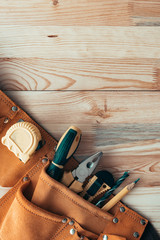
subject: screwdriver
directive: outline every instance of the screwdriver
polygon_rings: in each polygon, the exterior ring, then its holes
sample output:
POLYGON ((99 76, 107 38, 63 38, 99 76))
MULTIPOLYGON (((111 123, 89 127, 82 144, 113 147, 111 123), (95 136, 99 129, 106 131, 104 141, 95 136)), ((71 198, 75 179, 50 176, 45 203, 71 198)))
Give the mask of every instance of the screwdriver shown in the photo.
POLYGON ((55 179, 55 180, 59 181, 62 177, 63 172, 63 168, 64 166, 74 153, 76 150, 79 144, 81 137, 81 130, 78 128, 74 126, 70 126, 60 139, 56 148, 54 157, 47 170, 48 175, 55 179))

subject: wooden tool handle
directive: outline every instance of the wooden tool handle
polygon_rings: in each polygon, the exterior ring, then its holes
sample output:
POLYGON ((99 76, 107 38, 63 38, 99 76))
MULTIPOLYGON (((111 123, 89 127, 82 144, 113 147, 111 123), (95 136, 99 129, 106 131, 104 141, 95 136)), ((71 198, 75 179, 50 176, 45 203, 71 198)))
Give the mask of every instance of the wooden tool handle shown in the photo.
POLYGON ((82 185, 84 184, 76 180, 69 186, 69 189, 75 192, 75 193, 79 193, 83 191, 82 185))
POLYGON ((68 172, 65 171, 61 180, 61 184, 62 183, 66 186, 68 187, 74 180, 74 178, 71 172, 72 171, 68 172))
POLYGON ((65 171, 61 180, 61 184, 62 183, 66 186, 73 191, 77 193, 79 193, 83 191, 82 185, 84 184, 80 182, 74 179, 74 178, 71 171, 69 172, 67 172, 65 171))
POLYGON ((126 188, 128 187, 126 187, 123 189, 116 195, 108 202, 101 208, 105 211, 108 211, 119 201, 126 195, 128 195, 126 194, 130 191, 126 188))

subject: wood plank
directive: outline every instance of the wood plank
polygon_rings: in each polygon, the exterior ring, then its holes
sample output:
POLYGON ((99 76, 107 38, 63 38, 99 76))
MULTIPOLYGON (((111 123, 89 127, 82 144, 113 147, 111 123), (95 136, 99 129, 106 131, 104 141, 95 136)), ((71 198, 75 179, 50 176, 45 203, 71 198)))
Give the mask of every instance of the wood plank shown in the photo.
POLYGON ((99 26, 130 26, 134 25, 153 26, 159 26, 160 24, 159 0, 150 1, 146 0, 122 0, 124 1, 116 0, 112 1, 98 0, 100 1, 95 0, 91 1, 87 0, 49 0, 51 1, 40 0, 30 1, 24 0, 20 2, 17 0, 12 1, 10 0, 6 1, 2 0, 0 2, 0 24, 7 25, 11 23, 15 25, 44 25, 42 26, 51 25, 63 25, 73 26, 77 25, 82 26, 88 26, 92 25, 99 26))
POLYGON ((32 110, 32 115, 43 123, 47 122, 51 124, 55 115, 60 116, 54 120, 54 124, 59 124, 64 123, 64 119, 68 123, 72 122, 74 117, 75 124, 76 123, 99 126, 99 124, 105 125, 109 123, 116 124, 123 124, 127 123, 132 124, 136 123, 139 124, 158 124, 160 117, 160 96, 159 92, 143 92, 107 91, 98 92, 94 91, 59 91, 41 91, 35 92, 26 91, 28 92, 19 91, 19 92, 12 91, 6 93, 17 101, 21 105, 25 107, 26 111, 32 110), (38 102, 40 98, 42 101, 38 102))
POLYGON ((5 90, 110 90, 114 89, 129 90, 160 90, 160 67, 159 60, 155 59, 102 59, 95 58, 79 59, 51 59, 29 58, 2 58, 0 61, 0 89, 5 90))
POLYGON ((57 27, 47 26, 43 27, 37 26, 0 26, 0 57, 12 58, 13 57, 29 57, 52 58, 119 58, 160 58, 160 28, 158 27, 108 27, 93 27, 95 26, 87 27, 57 27))
POLYGON ((11 23, 15 25, 53 25, 83 25, 94 25, 115 26, 113 25, 121 26, 125 26, 130 25, 131 21, 130 16, 130 7, 127 0, 111 0, 107 1, 103 0, 66 0, 48 0, 50 1, 43 0, 39 0, 29 1, 25 0, 21 1, 17 0, 11 1, 13 0, 0 0, 0 24, 7 25, 11 23))
POLYGON ((135 0, 130 3, 130 6, 132 10, 132 19, 134 24, 138 26, 160 26, 160 4, 159 0, 150 1, 146 0, 135 0))
POLYGON ((76 154, 79 159, 83 159, 87 156, 97 151, 103 151, 104 155, 102 161, 99 165, 98 169, 108 169, 117 179, 126 170, 131 170, 131 176, 130 180, 140 176, 141 178, 140 186, 145 187, 160 186, 159 172, 160 170, 160 134, 159 136, 160 128, 159 120, 160 118, 160 97, 159 93, 148 92, 94 92, 96 91, 68 92, 45 91, 39 92, 10 91, 6 93, 21 106, 47 130, 54 136, 59 139, 63 132, 71 125, 75 125, 81 128, 83 135, 81 143, 76 154))

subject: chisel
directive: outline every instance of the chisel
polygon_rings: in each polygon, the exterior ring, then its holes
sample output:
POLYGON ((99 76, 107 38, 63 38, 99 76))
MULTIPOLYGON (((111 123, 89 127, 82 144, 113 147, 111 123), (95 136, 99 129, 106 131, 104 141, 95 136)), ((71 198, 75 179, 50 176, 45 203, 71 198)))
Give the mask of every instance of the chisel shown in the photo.
POLYGON ((64 166, 72 155, 73 155, 77 148, 79 144, 81 137, 81 130, 78 128, 74 126, 69 127, 67 130, 60 139, 56 148, 54 157, 47 170, 48 175, 49 175, 53 178, 58 181, 61 179, 63 172, 63 168, 64 166))

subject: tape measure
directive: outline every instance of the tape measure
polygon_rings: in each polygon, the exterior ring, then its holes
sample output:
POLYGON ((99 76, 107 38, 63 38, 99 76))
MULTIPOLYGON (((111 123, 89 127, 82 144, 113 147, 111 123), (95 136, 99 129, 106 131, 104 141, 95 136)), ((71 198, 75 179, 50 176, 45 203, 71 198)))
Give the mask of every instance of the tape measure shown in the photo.
POLYGON ((40 140, 42 139, 41 134, 39 130, 34 124, 27 122, 18 122, 10 127, 6 133, 6 134, 1 140, 2 144, 3 144, 12 152, 24 163, 25 163, 29 160, 30 156, 34 153, 38 146, 40 140))

